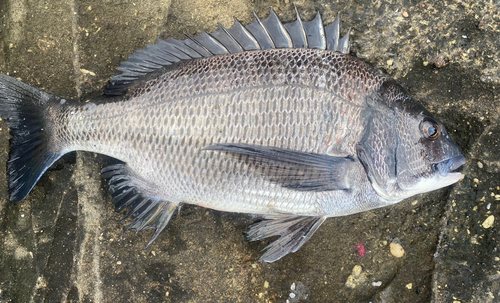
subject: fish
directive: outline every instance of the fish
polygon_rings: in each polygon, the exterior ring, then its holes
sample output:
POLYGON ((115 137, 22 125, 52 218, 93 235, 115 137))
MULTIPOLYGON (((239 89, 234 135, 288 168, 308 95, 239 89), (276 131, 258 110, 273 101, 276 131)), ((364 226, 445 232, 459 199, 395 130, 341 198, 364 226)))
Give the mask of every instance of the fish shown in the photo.
POLYGON ((120 161, 101 169, 117 212, 127 211, 123 220, 131 220, 126 229, 144 230, 155 229, 146 247, 153 243, 166 227, 175 211, 184 203, 226 212, 254 214, 260 218, 248 228, 245 235, 250 242, 275 237, 263 251, 260 262, 274 262, 301 248, 328 217, 344 216, 392 205, 410 197, 454 184, 464 176, 457 169, 465 163, 465 158, 451 138, 444 125, 390 77, 350 54, 350 30, 342 38, 339 16, 326 27, 319 13, 310 21, 303 21, 296 8, 296 22, 282 23, 274 11, 263 21, 256 15, 252 22, 244 27, 236 18, 230 29, 220 26, 216 31, 180 40, 161 40, 133 53, 118 69, 122 72, 110 78, 102 96, 84 103, 50 94, 0 73, 0 116, 10 129, 10 150, 7 165, 8 199, 13 202, 21 201, 27 196, 47 169, 63 155, 75 151, 86 151, 105 155, 120 161))

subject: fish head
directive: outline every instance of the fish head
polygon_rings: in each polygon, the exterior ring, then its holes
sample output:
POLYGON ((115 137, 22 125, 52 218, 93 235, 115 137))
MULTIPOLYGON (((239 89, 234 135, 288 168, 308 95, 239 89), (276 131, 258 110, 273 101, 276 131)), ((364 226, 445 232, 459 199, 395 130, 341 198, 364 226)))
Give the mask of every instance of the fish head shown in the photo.
POLYGON ((391 81, 387 81, 381 86, 380 91, 368 98, 367 124, 364 135, 357 146, 357 155, 364 167, 373 188, 376 192, 380 199, 388 203, 395 203, 414 195, 427 192, 451 185, 462 179, 462 174, 454 171, 465 163, 465 159, 449 135, 443 123, 407 94, 403 88, 391 81))

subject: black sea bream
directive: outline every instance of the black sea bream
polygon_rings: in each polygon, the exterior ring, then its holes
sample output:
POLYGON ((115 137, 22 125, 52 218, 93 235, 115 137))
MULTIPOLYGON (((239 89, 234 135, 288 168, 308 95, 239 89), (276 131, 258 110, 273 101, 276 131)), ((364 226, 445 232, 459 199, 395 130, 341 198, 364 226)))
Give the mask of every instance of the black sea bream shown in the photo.
POLYGON ((319 14, 311 22, 303 22, 297 14, 297 21, 283 25, 272 10, 268 18, 243 26, 237 20, 230 29, 220 27, 216 32, 186 39, 161 41, 136 52, 120 66, 121 74, 111 78, 102 98, 85 103, 64 99, 39 90, 6 75, 0 75, 0 114, 11 130, 10 153, 7 165, 9 199, 14 202, 24 199, 44 172, 65 153, 79 150, 101 153, 124 162, 103 169, 103 176, 108 180, 113 202, 119 211, 128 208, 133 219, 128 227, 139 231, 150 228, 156 229, 148 246, 165 227, 179 203, 188 203, 222 211, 258 214, 264 218, 250 226, 246 234, 249 241, 275 236, 281 236, 269 245, 261 260, 271 262, 299 249, 328 217, 343 216, 394 204, 408 197, 447 186, 461 180, 462 174, 454 171, 466 161, 440 121, 420 105, 388 76, 349 55, 349 34, 340 39, 339 18, 324 28, 319 14))

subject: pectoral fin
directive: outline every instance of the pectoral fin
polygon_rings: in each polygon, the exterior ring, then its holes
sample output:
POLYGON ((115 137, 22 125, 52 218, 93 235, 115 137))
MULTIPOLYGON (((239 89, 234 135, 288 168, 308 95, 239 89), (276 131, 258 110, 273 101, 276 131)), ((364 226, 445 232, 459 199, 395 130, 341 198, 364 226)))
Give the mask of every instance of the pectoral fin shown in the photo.
POLYGON ((353 157, 337 157, 320 154, 304 152, 274 147, 244 144, 233 144, 226 143, 208 146, 205 150, 220 151, 236 156, 240 160, 245 162, 271 182, 277 183, 282 186, 288 188, 301 191, 316 191, 349 190, 349 184, 346 173, 354 162, 353 157))
POLYGON ((280 259, 289 253, 296 252, 314 233, 321 225, 325 221, 326 217, 292 216, 276 216, 276 217, 265 219, 250 225, 245 235, 248 241, 254 241, 274 236, 279 236, 281 237, 263 249, 267 250, 259 260, 263 262, 273 262, 280 259))

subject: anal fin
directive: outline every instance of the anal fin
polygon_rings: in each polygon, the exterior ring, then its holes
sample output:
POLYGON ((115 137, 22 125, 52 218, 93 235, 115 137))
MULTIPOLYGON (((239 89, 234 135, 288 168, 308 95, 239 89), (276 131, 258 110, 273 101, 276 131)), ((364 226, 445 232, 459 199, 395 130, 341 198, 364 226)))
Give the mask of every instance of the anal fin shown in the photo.
POLYGON ((108 182, 109 190, 112 196, 112 201, 115 207, 118 212, 130 207, 130 209, 122 220, 123 221, 132 216, 135 216, 131 223, 126 227, 126 230, 135 229, 137 233, 154 227, 155 231, 152 237, 145 247, 146 248, 154 242, 167 225, 178 205, 179 204, 160 199, 150 195, 145 187, 145 182, 136 176, 130 170, 126 164, 116 164, 105 167, 102 171, 102 175, 108 182))
POLYGON ((308 241, 325 220, 326 216, 302 216, 285 215, 281 216, 276 216, 268 217, 249 226, 245 234, 248 241, 255 241, 274 236, 281 236, 264 248, 265 252, 260 259, 261 262, 273 262, 280 259, 289 253, 296 252, 302 245, 308 241))

